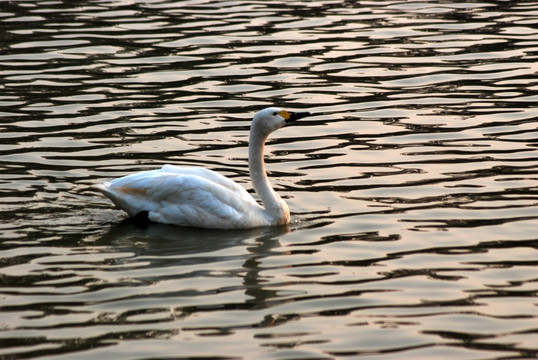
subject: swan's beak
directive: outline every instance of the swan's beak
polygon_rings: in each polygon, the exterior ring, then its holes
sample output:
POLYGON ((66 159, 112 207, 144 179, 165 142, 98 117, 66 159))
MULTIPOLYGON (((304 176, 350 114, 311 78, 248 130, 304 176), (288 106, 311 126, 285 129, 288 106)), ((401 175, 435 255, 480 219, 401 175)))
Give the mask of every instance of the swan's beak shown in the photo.
POLYGON ((286 117, 281 115, 285 120, 286 123, 290 123, 300 119, 311 115, 311 113, 309 112, 295 112, 287 111, 283 111, 280 113, 285 112, 286 117))

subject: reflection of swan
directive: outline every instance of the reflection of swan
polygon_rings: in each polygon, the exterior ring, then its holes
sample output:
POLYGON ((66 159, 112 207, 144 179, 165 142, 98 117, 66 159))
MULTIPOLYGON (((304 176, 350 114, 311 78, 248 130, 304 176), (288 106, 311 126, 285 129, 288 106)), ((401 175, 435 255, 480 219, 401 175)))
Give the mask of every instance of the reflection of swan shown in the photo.
POLYGON ((267 177, 263 160, 264 144, 269 134, 288 123, 309 115, 308 112, 295 113, 276 108, 267 108, 257 113, 252 120, 249 144, 249 169, 252 183, 264 206, 260 206, 245 189, 233 181, 213 171, 202 168, 164 165, 161 169, 141 172, 123 177, 97 186, 99 190, 132 217, 142 214, 152 221, 183 226, 227 229, 282 225, 289 223, 290 218, 287 204, 272 188, 267 177))
MULTIPOLYGON (((189 227, 182 228, 179 233, 176 226, 155 223, 141 226, 130 219, 126 219, 106 228, 102 234, 92 235, 88 241, 98 248, 106 252, 115 249, 127 254, 126 262, 148 262, 152 264, 169 262, 174 266, 181 265, 181 258, 190 264, 195 264, 209 261, 210 257, 216 261, 225 261, 222 259, 231 255, 227 252, 221 252, 221 250, 237 246, 246 246, 250 247, 254 244, 263 244, 265 240, 278 238, 290 231, 289 226, 265 227, 219 231, 208 229, 189 227)), ((238 250, 238 256, 244 256, 245 251, 238 250)))

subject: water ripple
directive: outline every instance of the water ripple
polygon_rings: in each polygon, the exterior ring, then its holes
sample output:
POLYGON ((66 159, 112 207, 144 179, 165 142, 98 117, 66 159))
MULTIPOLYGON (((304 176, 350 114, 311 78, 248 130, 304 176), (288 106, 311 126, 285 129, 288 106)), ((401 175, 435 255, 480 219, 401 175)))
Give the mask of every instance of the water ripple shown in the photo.
POLYGON ((0 41, 0 173, 0 358, 165 358, 181 356, 192 358, 287 358, 322 359, 334 357, 435 358, 536 358, 536 230, 538 197, 537 116, 537 4, 530 2, 390 2, 166 1, 1 2, 0 23, 4 35, 0 41), (89 186, 104 180, 168 163, 209 167, 227 175, 252 191, 246 164, 249 120, 256 110, 274 104, 295 110, 307 109, 315 115, 271 137, 267 148, 269 177, 293 210, 290 228, 221 232, 155 225, 137 228, 89 186))

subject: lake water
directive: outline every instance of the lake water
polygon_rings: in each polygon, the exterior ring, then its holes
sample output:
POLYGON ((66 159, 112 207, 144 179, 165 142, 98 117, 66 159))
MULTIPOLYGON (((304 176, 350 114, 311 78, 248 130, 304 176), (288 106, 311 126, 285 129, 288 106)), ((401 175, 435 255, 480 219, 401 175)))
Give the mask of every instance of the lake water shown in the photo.
POLYGON ((318 359, 341 358, 388 359, 535 359, 538 349, 538 236, 538 3, 521 1, 215 1, 125 0, 67 1, 0 1, 0 359, 318 359), (290 228, 237 231, 196 230, 155 224, 144 228, 132 224, 90 185, 166 163, 201 166, 221 172, 252 191, 246 164, 249 122, 255 111, 272 105, 315 114, 273 134, 266 149, 268 173, 275 188, 287 201, 293 214, 290 228))

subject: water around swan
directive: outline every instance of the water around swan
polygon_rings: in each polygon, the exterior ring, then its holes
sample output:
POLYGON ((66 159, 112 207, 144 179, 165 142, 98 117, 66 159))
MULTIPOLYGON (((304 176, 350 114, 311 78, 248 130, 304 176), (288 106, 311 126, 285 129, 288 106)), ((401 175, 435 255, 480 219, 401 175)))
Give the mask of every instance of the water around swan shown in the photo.
POLYGON ((0 355, 2 359, 89 359, 242 358, 249 359, 406 358, 511 359, 537 357, 537 263, 538 186, 537 124, 538 112, 538 4, 534 2, 323 1, 80 1, 29 1, 0 2, 0 355), (251 189, 246 161, 249 121, 254 112, 271 104, 316 114, 272 135, 267 148, 267 165, 272 182, 291 207, 293 222, 289 228, 224 231, 185 229, 161 225, 138 228, 90 186, 96 182, 167 164, 203 166, 223 173, 251 189))

